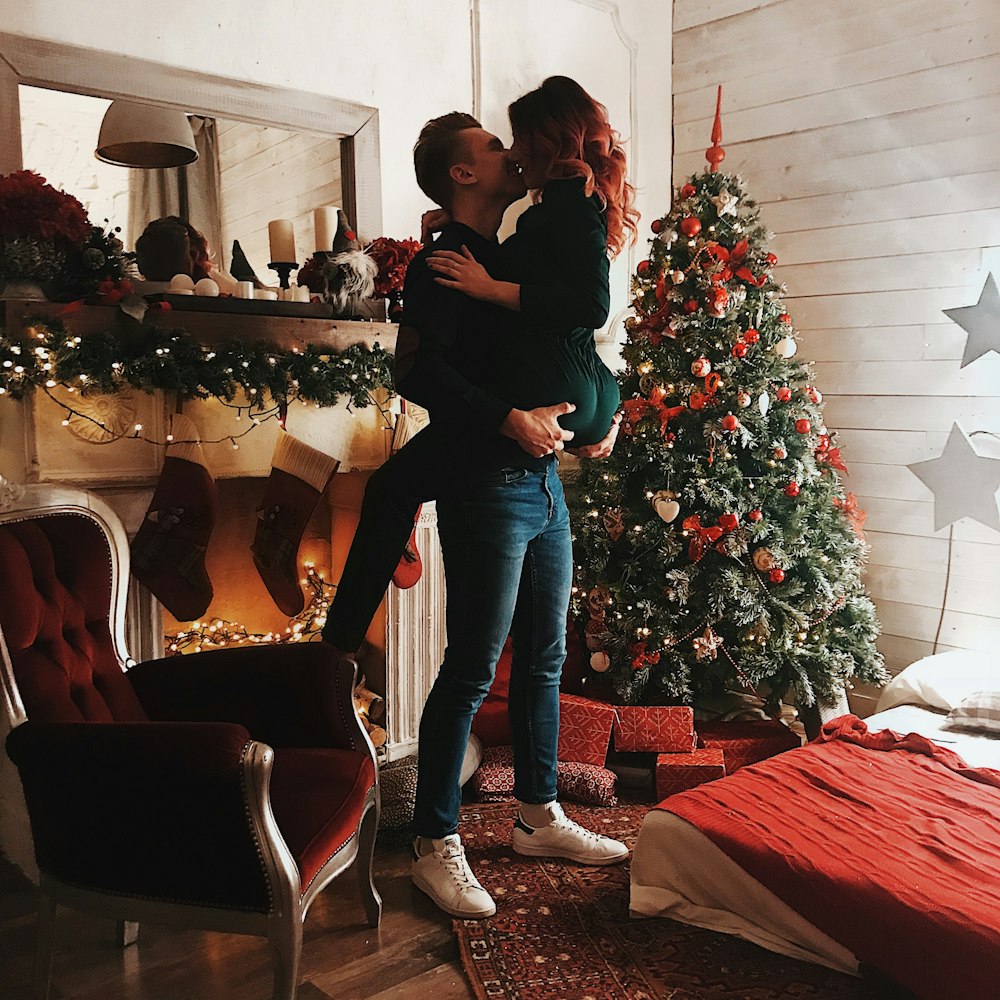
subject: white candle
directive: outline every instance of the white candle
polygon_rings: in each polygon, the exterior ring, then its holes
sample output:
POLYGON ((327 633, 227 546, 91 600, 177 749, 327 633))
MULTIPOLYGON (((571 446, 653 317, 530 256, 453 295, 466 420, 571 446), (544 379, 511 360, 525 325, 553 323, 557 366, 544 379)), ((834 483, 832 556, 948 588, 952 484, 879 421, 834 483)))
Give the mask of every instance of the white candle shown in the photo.
POLYGON ((338 227, 338 208, 333 206, 324 206, 314 210, 315 249, 329 252, 332 248, 333 243, 338 227))
POLYGON ((268 222, 268 226, 271 262, 276 263, 284 262, 289 263, 296 261, 294 232, 291 220, 280 219, 268 222))

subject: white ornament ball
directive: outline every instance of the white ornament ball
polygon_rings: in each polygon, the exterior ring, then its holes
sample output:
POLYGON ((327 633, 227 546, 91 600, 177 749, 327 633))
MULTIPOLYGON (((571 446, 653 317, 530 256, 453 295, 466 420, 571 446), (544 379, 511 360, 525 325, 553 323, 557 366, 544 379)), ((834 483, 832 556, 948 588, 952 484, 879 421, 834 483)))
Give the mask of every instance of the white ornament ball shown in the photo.
POLYGON ((678 284, 682 283, 685 279, 685 275, 683 271, 679 270, 673 270, 670 275, 671 280, 674 284, 678 284))
POLYGON ((194 286, 194 291, 196 296, 213 297, 218 297, 220 293, 219 287, 213 279, 206 277, 199 280, 194 286))
POLYGON ((751 404, 752 398, 748 392, 742 390, 736 395, 737 403, 740 408, 746 408, 751 404))
POLYGON ((590 658, 590 667, 596 672, 602 673, 607 671, 610 666, 610 656, 604 651, 594 651, 590 658))
POLYGON ((762 416, 766 416, 768 412, 770 404, 770 398, 768 392, 762 392, 758 398, 758 408, 762 416))
POLYGON ((690 369, 693 375, 697 377, 703 377, 709 374, 712 370, 711 362, 706 357, 697 357, 691 364, 690 369))
POLYGON ((797 348, 797 344, 793 338, 785 337, 780 340, 775 344, 773 349, 776 354, 784 359, 788 359, 795 355, 797 348))
POLYGON ((169 285, 170 292, 179 291, 190 291, 195 288, 195 284, 190 275, 182 273, 178 273, 171 278, 169 285))

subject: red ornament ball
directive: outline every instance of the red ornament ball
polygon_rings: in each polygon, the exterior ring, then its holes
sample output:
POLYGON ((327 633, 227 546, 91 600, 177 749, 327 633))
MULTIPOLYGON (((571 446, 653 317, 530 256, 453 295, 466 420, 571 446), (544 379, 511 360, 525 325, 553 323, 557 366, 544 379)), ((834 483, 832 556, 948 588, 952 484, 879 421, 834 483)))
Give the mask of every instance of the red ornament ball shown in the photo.
POLYGON ((764 514, 758 509, 754 509, 749 512, 747 516, 750 521, 756 523, 762 520, 764 514))
POLYGON ((654 234, 659 234, 662 229, 663 225, 663 220, 659 219, 654 219, 651 224, 651 229, 654 234))
POLYGON ((787 313, 783 313, 778 316, 779 321, 789 326, 792 322, 791 316, 787 313))
POLYGON ((689 198, 694 196, 697 192, 697 188, 693 185, 689 183, 685 183, 680 189, 680 196, 683 198, 689 198))
POLYGON ((722 418, 721 425, 724 430, 732 432, 738 429, 740 425, 738 418, 732 414, 728 414, 722 418))
POLYGON ((747 355, 749 347, 744 341, 738 341, 733 345, 731 353, 735 358, 742 358, 747 355))
POLYGON ((801 418, 795 421, 795 430, 801 434, 808 434, 812 428, 811 421, 805 418, 801 418))
POLYGON ((699 307, 697 300, 691 299, 684 302, 683 309, 685 313, 691 314, 697 311, 699 307))
POLYGON ((784 581, 785 577, 785 572, 780 568, 775 568, 769 571, 769 578, 772 583, 778 584, 784 581))
POLYGON ((765 259, 767 264, 772 267, 776 265, 778 261, 777 256, 773 253, 770 252, 766 254, 765 259))
POLYGON ((695 237, 701 232, 702 226, 701 222, 697 217, 690 216, 682 219, 679 226, 682 233, 688 237, 695 237))
POLYGON ((777 389, 776 393, 776 397, 779 402, 787 403, 792 399, 792 390, 786 386, 782 386, 777 389))
POLYGON ((759 342, 760 338, 759 332, 755 328, 750 328, 743 334, 743 340, 749 344, 755 344, 759 342))
POLYGON ((726 531, 733 531, 739 526, 739 520, 737 515, 733 513, 723 513, 718 520, 718 524, 726 531))
POLYGON ((784 489, 785 495, 791 498, 797 497, 800 493, 800 486, 797 482, 793 481, 788 483, 784 489))
POLYGON ((647 259, 639 262, 636 269, 636 273, 641 277, 645 277, 648 273, 652 263, 647 259))

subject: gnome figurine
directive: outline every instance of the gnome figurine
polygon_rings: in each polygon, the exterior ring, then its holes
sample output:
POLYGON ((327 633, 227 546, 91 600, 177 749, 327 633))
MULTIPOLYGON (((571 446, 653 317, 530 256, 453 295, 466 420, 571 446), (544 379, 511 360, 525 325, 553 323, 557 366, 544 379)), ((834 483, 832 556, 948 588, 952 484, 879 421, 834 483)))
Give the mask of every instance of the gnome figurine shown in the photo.
POLYGON ((343 209, 338 209, 338 226, 331 252, 322 265, 322 274, 327 288, 322 297, 333 305, 335 316, 346 317, 359 313, 363 302, 374 295, 375 283, 378 273, 377 263, 363 251, 356 234, 350 227, 343 209))

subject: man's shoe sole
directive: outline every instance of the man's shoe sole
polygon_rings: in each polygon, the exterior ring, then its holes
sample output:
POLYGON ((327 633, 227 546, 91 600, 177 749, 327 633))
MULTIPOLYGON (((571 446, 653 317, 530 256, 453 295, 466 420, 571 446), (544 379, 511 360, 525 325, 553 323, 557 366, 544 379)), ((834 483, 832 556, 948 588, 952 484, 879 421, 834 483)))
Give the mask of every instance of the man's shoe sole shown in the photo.
POLYGON ((495 903, 490 910, 473 912, 463 911, 445 904, 437 898, 431 887, 420 879, 416 874, 411 874, 411 880, 413 885, 429 897, 438 908, 452 916, 462 919, 483 919, 496 915, 496 908, 495 903))
POLYGON ((511 844, 515 852, 525 856, 558 858, 572 861, 578 864, 590 866, 605 866, 620 863, 628 859, 629 852, 603 859, 594 859, 591 855, 585 856, 574 855, 567 852, 559 852, 549 848, 526 845, 522 846, 515 842, 511 844))

